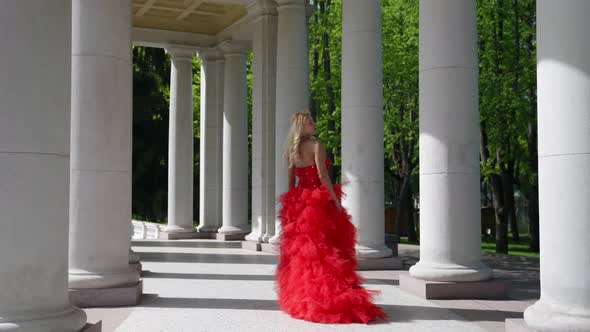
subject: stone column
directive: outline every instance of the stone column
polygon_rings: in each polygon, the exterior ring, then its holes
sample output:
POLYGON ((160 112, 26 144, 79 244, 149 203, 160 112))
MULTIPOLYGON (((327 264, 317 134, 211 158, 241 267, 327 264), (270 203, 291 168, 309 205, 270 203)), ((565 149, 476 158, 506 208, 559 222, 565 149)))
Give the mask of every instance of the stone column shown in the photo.
POLYGON ((590 331, 590 261, 588 257, 590 250, 590 36, 590 22, 587 17, 590 12, 590 1, 580 0, 560 2, 541 0, 537 2, 537 50, 539 179, 541 296, 539 301, 525 311, 524 317, 528 326, 537 331, 590 331))
POLYGON ((385 245, 384 222, 384 187, 383 144, 384 129, 383 112, 381 33, 381 13, 379 0, 358 1, 352 0, 344 0, 343 5, 342 57, 342 174, 346 195, 343 204, 348 210, 358 231, 357 254, 362 258, 380 258, 392 256, 392 251, 385 245))
POLYGON ((233 41, 228 41, 220 44, 225 56, 224 100, 223 115, 223 193, 222 226, 218 231, 218 239, 242 239, 249 232, 248 221, 248 131, 247 104, 246 57, 246 49, 244 45, 233 41))
POLYGON ((169 131, 168 166, 168 224, 161 235, 166 238, 176 238, 190 237, 195 231, 193 224, 193 175, 194 159, 193 142, 194 138, 193 125, 192 69, 192 59, 194 50, 177 47, 169 47, 165 49, 171 56, 171 75, 169 131))
POLYGON ((67 289, 68 213, 70 95, 71 1, 20 0, 2 2, 0 13, 0 40, 5 46, 0 54, 0 179, 0 331, 64 331, 68 332, 79 331, 86 323, 85 313, 69 304, 67 289))
POLYGON ((477 57, 476 6, 474 0, 460 0, 448 2, 433 0, 420 0, 419 76, 420 122, 420 261, 410 269, 410 275, 423 280, 436 281, 455 281, 460 282, 485 280, 491 277, 491 270, 481 262, 480 225, 479 149, 480 145, 478 103, 478 62, 477 57))
POLYGON ((275 172, 275 143, 276 71, 277 36, 277 19, 276 4, 272 1, 260 1, 253 7, 248 9, 256 12, 257 17, 254 21, 253 54, 252 72, 253 77, 252 100, 252 205, 252 232, 246 236, 246 240, 258 243, 264 241, 268 241, 274 233, 275 211, 275 172))
POLYGON ((223 144, 222 140, 223 102, 223 91, 224 59, 222 53, 217 50, 199 51, 201 62, 201 81, 200 100, 201 104, 200 139, 200 191, 199 218, 200 222, 197 228, 199 232, 216 232, 221 227, 222 215, 222 154, 223 144))
MULTIPOLYGON (((308 1, 302 0, 278 0, 277 51, 276 78, 275 149, 275 204, 279 195, 288 190, 288 181, 287 177, 288 165, 282 156, 284 143, 290 126, 289 120, 292 113, 307 110, 309 106, 308 75, 308 54, 306 5, 308 1)), ((268 241, 273 244, 279 244, 280 221, 277 215, 275 225, 275 235, 268 241)), ((275 208, 275 214, 279 212, 280 207, 278 204, 275 208)))
POLYGON ((127 305, 137 303, 141 294, 141 286, 138 273, 129 266, 129 223, 131 219, 132 84, 131 63, 131 1, 107 0, 98 2, 93 0, 73 0, 72 71, 72 113, 71 138, 69 287, 72 302, 84 306, 127 305))

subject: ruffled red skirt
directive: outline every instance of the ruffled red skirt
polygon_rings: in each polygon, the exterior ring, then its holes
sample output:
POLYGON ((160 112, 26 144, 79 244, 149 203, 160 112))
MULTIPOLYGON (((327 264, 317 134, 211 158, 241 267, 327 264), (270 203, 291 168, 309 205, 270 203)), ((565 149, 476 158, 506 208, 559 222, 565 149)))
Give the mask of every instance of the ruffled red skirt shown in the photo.
MULTIPOLYGON (((381 309, 372 303, 372 295, 377 292, 361 288, 362 278, 356 274, 355 241, 356 230, 345 210, 338 210, 332 201, 329 193, 323 186, 317 189, 293 188, 279 198, 282 205, 279 215, 281 219, 280 261, 276 272, 276 283, 280 308, 295 318, 322 323, 366 323, 376 318, 386 318, 381 309)), ((335 185, 334 189, 338 197, 342 196, 341 185, 335 185)))

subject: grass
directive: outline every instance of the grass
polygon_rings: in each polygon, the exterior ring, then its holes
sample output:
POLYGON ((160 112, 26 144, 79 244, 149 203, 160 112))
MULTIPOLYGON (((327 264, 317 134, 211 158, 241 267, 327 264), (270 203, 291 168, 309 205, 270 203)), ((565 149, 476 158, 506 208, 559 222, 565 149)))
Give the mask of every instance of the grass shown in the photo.
MULTIPOLYGON (((520 242, 517 243, 512 240, 511 234, 509 234, 509 249, 508 254, 515 256, 532 257, 539 258, 539 252, 534 252, 529 250, 530 237, 526 234, 520 234, 520 242)), ((491 237, 483 237, 481 247, 483 253, 495 253, 495 238, 491 237)), ((407 237, 400 237, 400 243, 405 244, 414 244, 416 245, 420 243, 414 241, 410 242, 407 237)))

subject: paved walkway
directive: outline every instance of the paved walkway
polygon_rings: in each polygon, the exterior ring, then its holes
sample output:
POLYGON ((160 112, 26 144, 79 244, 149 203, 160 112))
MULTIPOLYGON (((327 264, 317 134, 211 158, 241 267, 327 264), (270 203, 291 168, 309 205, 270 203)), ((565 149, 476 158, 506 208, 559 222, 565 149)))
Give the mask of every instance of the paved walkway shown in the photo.
MULTIPOLYGON (((538 295, 538 260, 523 260, 514 257, 489 255, 485 256, 485 262, 496 268, 496 277, 509 280, 515 287, 510 295, 515 300, 493 301, 470 300, 428 301, 400 290, 398 286, 398 273, 394 271, 366 271, 361 273, 366 279, 366 287, 382 291, 376 302, 389 316, 389 321, 370 324, 331 325, 311 323, 291 318, 278 309, 272 280, 276 259, 273 255, 242 250, 238 242, 220 242, 211 240, 161 241, 153 240, 135 240, 133 249, 141 255, 144 272, 144 296, 141 304, 133 307, 86 309, 90 322, 103 321, 103 332, 139 332, 164 331, 177 332, 210 331, 298 331, 457 331, 504 331, 504 318, 522 317, 522 312, 538 295)), ((419 255, 417 246, 400 245, 400 253, 407 267, 416 261, 419 255)))

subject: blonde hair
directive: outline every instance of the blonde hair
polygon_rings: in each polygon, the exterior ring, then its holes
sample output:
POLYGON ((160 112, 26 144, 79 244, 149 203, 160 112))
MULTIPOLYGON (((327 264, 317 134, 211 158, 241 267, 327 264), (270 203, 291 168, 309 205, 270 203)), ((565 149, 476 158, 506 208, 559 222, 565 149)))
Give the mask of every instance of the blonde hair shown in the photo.
POLYGON ((289 166, 293 166, 295 162, 299 160, 300 156, 300 145, 302 141, 302 131, 304 123, 307 118, 311 118, 311 113, 308 111, 304 111, 302 112, 296 112, 292 114, 290 120, 291 124, 287 138, 284 145, 284 152, 283 156, 288 162, 289 166))

